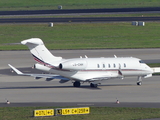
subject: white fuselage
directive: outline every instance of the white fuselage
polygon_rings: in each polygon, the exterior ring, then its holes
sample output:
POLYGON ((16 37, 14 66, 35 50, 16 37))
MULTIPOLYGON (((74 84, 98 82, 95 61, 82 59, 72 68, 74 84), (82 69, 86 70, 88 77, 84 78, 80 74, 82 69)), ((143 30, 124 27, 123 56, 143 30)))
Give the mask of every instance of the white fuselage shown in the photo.
POLYGON ((36 78, 39 78, 56 79, 55 75, 59 77, 61 81, 65 81, 74 80, 73 85, 74 87, 78 87, 80 86, 80 82, 90 82, 90 86, 93 87, 97 87, 97 83, 102 80, 106 80, 116 78, 122 78, 128 76, 138 76, 138 78, 137 85, 141 85, 141 78, 144 77, 144 78, 151 77, 153 72, 153 69, 152 69, 141 60, 137 58, 129 57, 124 57, 126 58, 121 57, 105 58, 86 58, 82 58, 64 59, 61 57, 57 57, 52 54, 51 53, 45 46, 43 42, 40 38, 32 38, 25 40, 21 41, 22 44, 28 46, 28 47, 34 58, 38 63, 34 65, 35 68, 41 70, 46 71, 50 73, 54 73, 54 75, 47 74, 45 75, 41 74, 39 75, 29 74, 25 74, 21 72, 12 66, 10 64, 10 67, 14 69, 18 74, 23 75, 27 75, 32 76, 36 78))
POLYGON ((141 60, 137 58, 130 57, 122 58, 117 57, 113 58, 81 58, 67 59, 63 59, 60 61, 58 61, 50 64, 57 67, 57 69, 53 69, 42 65, 39 67, 35 67, 38 69, 42 70, 63 76, 74 80, 83 81, 90 80, 94 78, 96 79, 100 78, 105 79, 114 78, 124 76, 122 77, 131 76, 141 76, 143 77, 149 75, 153 73, 153 70, 141 60), (119 74, 119 71, 121 71, 121 74, 119 74))

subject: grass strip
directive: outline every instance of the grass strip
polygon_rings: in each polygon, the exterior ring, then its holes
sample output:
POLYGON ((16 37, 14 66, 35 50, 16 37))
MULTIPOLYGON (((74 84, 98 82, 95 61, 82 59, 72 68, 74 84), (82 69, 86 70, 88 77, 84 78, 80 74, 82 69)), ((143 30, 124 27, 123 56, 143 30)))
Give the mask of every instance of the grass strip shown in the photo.
POLYGON ((121 0, 117 1, 111 0, 86 0, 88 1, 84 0, 59 0, 61 1, 53 0, 36 0, 32 1, 28 0, 29 1, 15 0, 1 0, 0 5, 0 10, 34 10, 51 9, 58 9, 58 6, 61 5, 63 6, 63 9, 84 9, 101 8, 120 8, 137 7, 159 7, 160 3, 158 0, 133 0, 135 1, 127 0, 121 0))
POLYGON ((160 109, 158 108, 122 108, 116 107, 118 108, 112 107, 91 107, 90 110, 90 114, 86 115, 77 115, 61 116, 45 117, 41 117, 33 118, 33 111, 36 109, 43 109, 52 108, 54 109, 56 107, 1 107, 0 110, 0 119, 5 120, 34 120, 42 120, 40 119, 47 120, 68 120, 89 120, 98 120, 96 119, 105 120, 132 120, 143 119, 156 118, 160 118, 160 109))
POLYGON ((160 63, 149 63, 148 65, 151 67, 160 67, 160 63))
POLYGON ((159 48, 160 46, 160 40, 159 36, 160 30, 159 28, 160 26, 159 22, 147 22, 145 26, 133 26, 132 27, 131 22, 111 23, 78 23, 76 24, 71 22, 67 24, 62 24, 54 23, 54 27, 49 27, 48 24, 1 24, 0 27, 0 50, 26 50, 27 48, 26 46, 20 45, 13 45, 9 43, 18 43, 23 40, 26 39, 37 37, 42 39, 47 47, 47 48, 52 49, 97 49, 128 48, 159 48))

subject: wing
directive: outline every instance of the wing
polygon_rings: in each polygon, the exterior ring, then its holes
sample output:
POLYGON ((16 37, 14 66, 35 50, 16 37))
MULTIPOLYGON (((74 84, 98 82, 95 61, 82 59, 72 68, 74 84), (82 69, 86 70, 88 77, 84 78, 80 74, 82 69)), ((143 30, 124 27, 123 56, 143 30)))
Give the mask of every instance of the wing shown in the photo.
POLYGON ((97 81, 108 80, 112 78, 110 77, 97 77, 95 78, 87 79, 88 82, 97 81))
POLYGON ((115 76, 111 77, 98 77, 85 80, 89 82, 100 81, 107 80, 114 79, 118 78, 123 79, 123 77, 118 76, 115 76))
POLYGON ((124 77, 122 73, 122 70, 120 68, 117 70, 117 74, 116 72, 109 72, 105 75, 107 76, 101 77, 103 76, 98 76, 93 78, 87 79, 88 82, 99 81, 112 79, 119 78, 119 79, 123 79, 124 77))
POLYGON ((14 67, 12 65, 8 64, 10 68, 14 70, 18 75, 25 76, 31 76, 35 78, 36 79, 45 78, 47 82, 48 81, 55 79, 60 79, 61 80, 60 83, 63 83, 69 81, 70 79, 64 77, 59 75, 49 74, 29 74, 23 73, 14 67))

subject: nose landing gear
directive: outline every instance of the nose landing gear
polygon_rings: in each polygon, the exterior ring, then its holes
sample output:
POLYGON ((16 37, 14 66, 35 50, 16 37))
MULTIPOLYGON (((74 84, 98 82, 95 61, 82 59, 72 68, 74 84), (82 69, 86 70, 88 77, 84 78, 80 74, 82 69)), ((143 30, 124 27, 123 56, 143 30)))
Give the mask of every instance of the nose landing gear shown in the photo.
POLYGON ((142 77, 140 76, 138 76, 137 83, 137 85, 141 86, 142 84, 142 77))

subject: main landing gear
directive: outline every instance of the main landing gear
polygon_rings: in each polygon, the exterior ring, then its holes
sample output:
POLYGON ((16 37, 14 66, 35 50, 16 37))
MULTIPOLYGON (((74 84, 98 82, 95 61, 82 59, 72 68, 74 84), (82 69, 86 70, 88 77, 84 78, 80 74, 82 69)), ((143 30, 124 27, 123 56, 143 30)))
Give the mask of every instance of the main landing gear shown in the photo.
POLYGON ((95 88, 97 88, 98 85, 96 84, 90 83, 90 87, 95 88))
MULTIPOLYGON (((81 85, 82 84, 78 81, 74 81, 76 82, 73 82, 73 86, 76 87, 80 87, 81 85)), ((97 88, 98 84, 90 83, 90 87, 95 88, 97 88)))
POLYGON ((142 84, 142 77, 140 76, 138 76, 137 83, 137 85, 141 86, 142 84))
POLYGON ((73 86, 76 87, 80 87, 81 83, 79 81, 75 81, 74 83, 73 81, 73 86))

